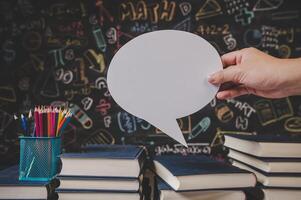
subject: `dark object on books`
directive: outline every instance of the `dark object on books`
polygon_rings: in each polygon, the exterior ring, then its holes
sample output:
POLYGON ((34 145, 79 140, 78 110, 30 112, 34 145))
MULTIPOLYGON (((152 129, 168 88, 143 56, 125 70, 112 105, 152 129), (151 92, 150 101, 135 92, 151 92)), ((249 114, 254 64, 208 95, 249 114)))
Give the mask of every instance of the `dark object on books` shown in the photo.
POLYGON ((143 178, 143 174, 139 174, 141 175, 137 178, 115 177, 92 177, 70 176, 58 176, 59 182, 60 180, 60 185, 58 189, 63 189, 86 190, 96 190, 127 191, 137 192, 142 184, 143 178))
POLYGON ((143 198, 142 194, 137 192, 127 192, 107 191, 87 190, 63 190, 57 189, 56 191, 58 194, 59 200, 88 200, 103 199, 108 200, 106 199, 115 200, 142 200, 143 198))
POLYGON ((246 200, 264 200, 264 194, 262 190, 261 191, 261 187, 259 187, 256 185, 255 187, 249 188, 244 188, 243 190, 246 196, 246 200))
POLYGON ((96 146, 93 151, 89 151, 84 153, 65 153, 60 156, 62 163, 62 169, 59 175, 66 176, 90 176, 113 177, 135 177, 137 178, 140 174, 144 164, 146 156, 144 148, 136 146, 130 145, 97 145, 97 149, 96 146))
POLYGON ((301 158, 268 158, 258 157, 250 155, 231 149, 229 149, 229 152, 228 157, 232 158, 254 167, 265 172, 273 172, 292 173, 301 173, 301 158))
POLYGON ((54 188, 58 186, 58 181, 54 180, 50 182, 44 181, 46 182, 28 181, 19 181, 18 176, 18 165, 17 165, 10 167, 1 171, 0 172, 0 199, 55 199, 57 198, 55 193, 54 192, 54 188))
POLYGON ((272 187, 285 187, 300 188, 301 186, 301 173, 267 173, 259 170, 235 160, 232 161, 233 166, 235 166, 248 171, 252 172, 256 175, 258 182, 265 186, 272 187))
POLYGON ((247 171, 226 164, 220 161, 215 160, 203 155, 184 156, 176 155, 165 155, 156 157, 154 161, 155 173, 171 186, 174 190, 179 191, 191 190, 210 189, 240 188, 247 187, 251 187, 256 184, 256 180, 255 175, 247 171))
POLYGON ((249 154, 260 157, 294 157, 301 158, 301 138, 299 137, 280 136, 272 135, 242 135, 230 134, 225 136, 225 141, 224 146, 249 154))
POLYGON ((237 190, 206 190, 186 191, 175 191, 166 183, 161 179, 158 176, 157 178, 159 194, 158 200, 210 200, 245 200, 246 197, 243 191, 237 190))
POLYGON ((301 195, 301 190, 300 188, 296 189, 288 188, 262 188, 262 190, 264 193, 265 200, 295 200, 300 199, 301 195))

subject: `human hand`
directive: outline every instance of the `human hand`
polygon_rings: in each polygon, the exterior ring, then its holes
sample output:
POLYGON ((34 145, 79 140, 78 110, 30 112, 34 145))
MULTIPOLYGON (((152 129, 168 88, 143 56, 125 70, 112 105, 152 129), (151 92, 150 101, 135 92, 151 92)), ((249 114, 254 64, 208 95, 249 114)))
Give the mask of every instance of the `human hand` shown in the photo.
POLYGON ((217 99, 224 99, 232 98, 246 94, 252 94, 268 98, 277 98, 288 97, 286 96, 301 94, 301 59, 280 59, 269 55, 254 48, 247 48, 225 54, 221 58, 223 63, 224 69, 213 74, 207 80, 214 85, 218 85, 229 82, 232 82, 237 86, 217 93, 217 99))

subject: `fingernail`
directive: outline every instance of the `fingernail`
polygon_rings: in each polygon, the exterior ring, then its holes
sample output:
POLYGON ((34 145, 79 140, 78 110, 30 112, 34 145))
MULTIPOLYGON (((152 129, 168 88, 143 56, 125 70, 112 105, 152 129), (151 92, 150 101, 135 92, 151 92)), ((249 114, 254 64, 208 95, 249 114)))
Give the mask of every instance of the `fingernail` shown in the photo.
POLYGON ((217 83, 216 82, 215 76, 216 77, 215 73, 208 76, 208 82, 212 83, 213 84, 217 83))
POLYGON ((223 99, 223 95, 221 93, 217 93, 216 95, 217 99, 223 100, 221 99, 223 99))
POLYGON ((218 92, 216 96, 218 100, 219 99, 222 100, 229 99, 230 97, 229 93, 225 92, 218 92))

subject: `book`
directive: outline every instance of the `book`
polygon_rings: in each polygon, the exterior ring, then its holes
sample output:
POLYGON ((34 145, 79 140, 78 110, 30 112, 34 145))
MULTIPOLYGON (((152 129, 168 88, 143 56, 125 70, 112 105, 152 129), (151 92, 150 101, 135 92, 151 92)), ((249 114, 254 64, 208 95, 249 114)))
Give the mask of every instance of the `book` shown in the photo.
POLYGON ((301 193, 301 188, 295 189, 287 188, 289 189, 283 188, 262 188, 262 190, 264 193, 264 200, 284 200, 282 199, 289 200, 295 200, 300 199, 301 193))
POLYGON ((171 186, 174 190, 178 191, 208 189, 215 189, 236 188, 251 187, 256 184, 256 178, 254 174, 245 170, 229 165, 221 161, 217 161, 204 155, 191 155, 187 156, 175 155, 164 155, 155 157, 154 162, 154 167, 155 173, 171 186))
MULTIPOLYGON (((122 189, 120 191, 113 186, 106 189, 102 188, 100 189, 97 187, 92 187, 88 188, 87 186, 80 185, 75 188, 58 187, 55 191, 57 192, 59 199, 83 199, 87 200, 91 199, 107 199, 126 200, 131 199, 136 200, 152 200, 152 198, 154 191, 153 183, 151 174, 150 174, 148 169, 145 169, 142 177, 140 175, 141 181, 138 189, 126 190, 122 189), (79 187, 84 186, 81 188, 79 187)), ((108 180, 112 180, 113 178, 104 177, 104 181, 108 180)), ((114 178, 116 181, 121 180, 120 178, 114 178)), ((89 177, 91 180, 97 177, 89 177)), ((128 178, 123 178, 124 180, 128 178)))
POLYGON ((90 148, 90 150, 86 152, 78 153, 65 153, 60 156, 62 164, 60 175, 65 176, 84 176, 117 177, 133 177, 137 178, 140 174, 144 165, 145 160, 146 156, 144 148, 132 145, 97 145, 97 148, 90 148))
POLYGON ((301 173, 267 173, 259 170, 235 160, 232 161, 233 166, 235 166, 248 171, 252 172, 256 175, 258 182, 259 182, 263 185, 269 187, 283 187, 300 188, 301 186, 301 173))
POLYGON ((237 190, 209 190, 189 191, 174 191, 169 185, 159 178, 157 178, 159 195, 158 200, 243 200, 247 199, 243 191, 237 190))
POLYGON ((273 158, 258 157, 250 155, 231 149, 229 149, 229 152, 228 157, 232 158, 241 162, 247 164, 265 172, 274 172, 293 173, 301 173, 301 158, 279 158, 271 157, 273 158))
POLYGON ((143 198, 142 194, 137 192, 127 192, 107 191, 87 190, 63 190, 57 189, 56 191, 60 200, 93 200, 97 199, 126 200, 142 200, 143 198))
POLYGON ((62 189, 62 190, 66 189, 85 190, 106 190, 115 191, 113 190, 120 191, 130 191, 137 192, 142 183, 143 179, 143 174, 139 174, 141 175, 137 178, 115 177, 96 177, 88 176, 90 177, 84 176, 60 176, 62 175, 57 176, 57 180, 58 178, 60 182, 58 189, 62 189))
POLYGON ((246 153, 259 157, 288 157, 301 158, 301 137, 296 137, 272 135, 245 135, 229 134, 225 136, 225 141, 224 146, 246 153))
POLYGON ((18 164, 0 171, 0 199, 51 199, 55 198, 54 188, 58 186, 59 182, 54 180, 50 182, 24 181, 19 181, 18 176, 19 178, 18 172, 19 168, 18 164))

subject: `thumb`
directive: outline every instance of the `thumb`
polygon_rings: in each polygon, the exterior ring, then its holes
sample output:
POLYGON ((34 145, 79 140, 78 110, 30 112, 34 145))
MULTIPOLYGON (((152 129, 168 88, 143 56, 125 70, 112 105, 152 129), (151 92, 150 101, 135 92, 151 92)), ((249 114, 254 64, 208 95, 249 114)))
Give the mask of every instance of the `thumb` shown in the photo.
POLYGON ((214 73, 209 76, 208 81, 209 82, 216 85, 221 84, 227 82, 229 82, 240 83, 239 79, 240 75, 240 71, 237 65, 232 65, 220 71, 214 73))

